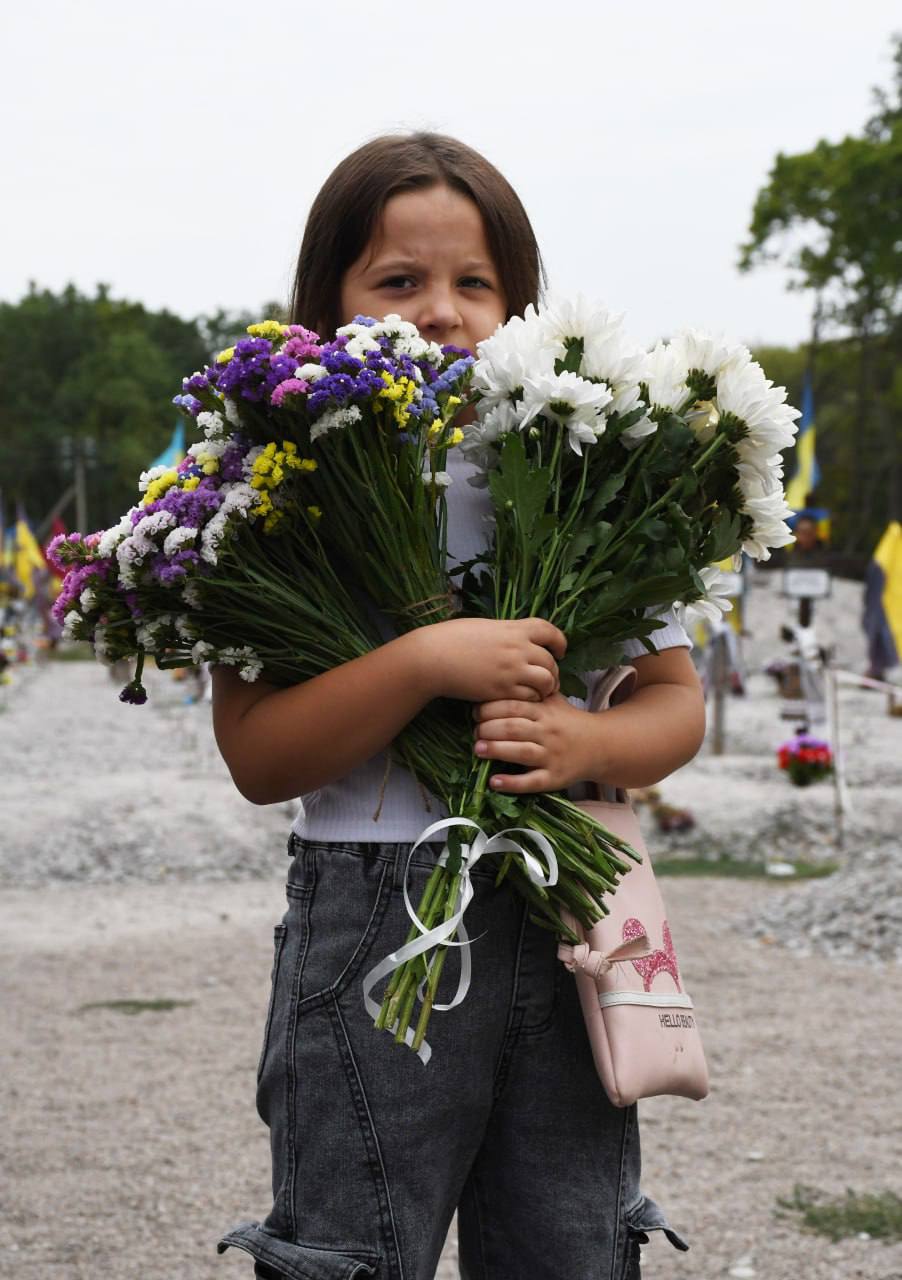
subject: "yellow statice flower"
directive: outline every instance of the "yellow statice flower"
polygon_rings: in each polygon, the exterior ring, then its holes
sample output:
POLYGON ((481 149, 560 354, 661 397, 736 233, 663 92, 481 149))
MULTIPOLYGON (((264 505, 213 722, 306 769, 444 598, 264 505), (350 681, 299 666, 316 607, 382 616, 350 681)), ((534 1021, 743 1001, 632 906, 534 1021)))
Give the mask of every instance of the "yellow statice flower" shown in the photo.
POLYGON ((446 404, 448 408, 453 408, 462 404, 462 398, 453 395, 448 397, 446 404))
POLYGON ((448 444, 451 446, 459 445, 464 438, 464 431, 459 427, 452 430, 448 438, 448 444))
POLYGON ((281 322, 271 319, 263 321, 255 323, 247 326, 247 333, 252 336, 270 339, 279 338, 289 330, 281 322))
POLYGON ((383 370, 381 377, 386 386, 379 393, 379 398, 389 401, 392 405, 394 420, 401 429, 406 426, 410 418, 409 407, 416 397, 416 385, 412 379, 406 378, 395 379, 389 372, 383 370))
POLYGON ((183 491, 193 491, 200 485, 200 476, 195 475, 188 478, 183 481, 181 487, 183 491))
MULTIPOLYGON (((314 459, 305 458, 297 460, 296 466, 298 469, 305 472, 312 472, 317 470, 318 464, 314 459)), ((291 465, 296 465, 292 463, 291 465)))
POLYGON ((178 473, 176 469, 172 468, 156 479, 149 483, 146 491, 142 500, 142 505, 147 505, 162 497, 178 480, 178 473))
POLYGON ((322 510, 317 506, 308 506, 307 511, 315 523, 319 521, 322 517, 322 510))
POLYGON ((216 363, 221 364, 228 363, 234 355, 235 347, 231 346, 221 351, 216 357, 216 363))

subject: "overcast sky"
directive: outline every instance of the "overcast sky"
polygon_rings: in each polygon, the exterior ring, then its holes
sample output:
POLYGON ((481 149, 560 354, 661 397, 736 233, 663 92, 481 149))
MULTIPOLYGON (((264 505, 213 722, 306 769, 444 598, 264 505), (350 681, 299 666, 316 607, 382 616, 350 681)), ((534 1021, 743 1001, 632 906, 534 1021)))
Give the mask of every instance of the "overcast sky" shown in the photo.
POLYGON ((798 342, 808 335, 810 299, 785 292, 786 272, 774 267, 742 277, 734 267, 754 198, 775 156, 858 130, 869 112, 871 86, 890 83, 890 37, 902 24, 897 0, 762 0, 740 5, 711 0, 588 0, 393 4, 388 0, 311 5, 300 0, 158 0, 138 6, 111 0, 3 6, 4 199, 0 299, 16 300, 32 280, 56 290, 71 280, 87 291, 105 280, 116 294, 188 316, 220 307, 258 309, 266 299, 285 298, 309 202, 335 163, 362 141, 387 129, 429 127, 453 134, 481 150, 514 182, 533 220, 555 289, 584 292, 626 312, 635 335, 646 341, 691 322, 751 341, 798 342))

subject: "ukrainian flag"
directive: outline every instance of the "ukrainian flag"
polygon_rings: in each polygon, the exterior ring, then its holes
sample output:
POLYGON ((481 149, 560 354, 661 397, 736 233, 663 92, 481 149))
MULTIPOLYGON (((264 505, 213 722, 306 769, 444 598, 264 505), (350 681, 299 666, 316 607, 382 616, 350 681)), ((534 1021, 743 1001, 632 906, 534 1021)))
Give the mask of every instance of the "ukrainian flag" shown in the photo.
POLYGON ((48 568, 41 549, 24 514, 20 509, 15 525, 7 529, 4 548, 4 563, 21 586, 26 600, 30 600, 35 592, 33 574, 35 570, 44 571, 48 568))
POLYGON ((813 391, 810 373, 806 372, 803 387, 802 412, 795 448, 796 470, 785 491, 786 501, 794 511, 799 512, 806 508, 808 495, 817 489, 820 479, 820 472, 815 453, 815 432, 813 391))
POLYGON ((872 672, 880 674, 898 664, 902 653, 902 524, 895 520, 889 524, 876 549, 866 572, 865 587, 865 602, 863 624, 868 640, 869 658, 872 672))
POLYGON ((160 466, 175 467, 186 456, 184 425, 180 420, 175 427, 169 444, 160 455, 149 464, 149 469, 160 466))

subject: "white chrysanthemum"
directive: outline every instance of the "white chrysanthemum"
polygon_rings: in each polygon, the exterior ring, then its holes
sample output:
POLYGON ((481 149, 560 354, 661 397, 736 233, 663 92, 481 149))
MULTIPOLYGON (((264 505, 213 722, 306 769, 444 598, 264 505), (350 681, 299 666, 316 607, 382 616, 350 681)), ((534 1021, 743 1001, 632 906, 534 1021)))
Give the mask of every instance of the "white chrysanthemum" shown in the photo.
POLYGON ((480 469, 476 474, 468 478, 468 482, 472 487, 483 488, 488 484, 487 472, 498 468, 500 456, 497 442, 506 434, 519 428, 524 409, 523 402, 513 403, 509 400, 503 400, 488 412, 484 418, 464 427, 464 438, 460 445, 461 452, 468 462, 480 469))
POLYGON ((671 343, 658 342, 647 357, 645 379, 648 387, 650 404, 653 408, 666 409, 677 409, 686 398, 686 381, 689 370, 685 362, 685 353, 671 343))
POLYGON ((310 383, 315 382, 329 375, 328 370, 321 365, 313 363, 306 363, 296 368, 294 376, 298 379, 310 383))
POLYGON ((525 429, 534 418, 540 415, 558 422, 567 429, 570 446, 577 455, 582 455, 582 443, 592 444, 603 434, 606 420, 604 410, 611 402, 612 396, 608 386, 590 382, 576 374, 568 372, 557 374, 553 372, 525 378, 523 399, 525 411, 520 424, 521 430, 525 429))
POLYGON ((452 478, 447 471, 438 471, 433 475, 430 473, 424 473, 422 477, 424 484, 429 485, 434 483, 437 487, 446 488, 452 484, 452 478))
POLYGON ((799 411, 786 403, 786 388, 776 386, 766 377, 760 365, 753 361, 747 364, 728 365, 717 379, 717 402, 720 413, 731 413, 743 421, 749 430, 746 439, 747 452, 764 452, 771 455, 790 446, 797 432, 796 419, 801 416, 799 411))
POLYGON ((224 434, 225 423, 221 414, 217 411, 204 411, 198 414, 196 421, 198 426, 210 441, 220 438, 224 434))
POLYGON ((192 544, 197 536, 198 529, 180 526, 173 529, 166 537, 163 544, 163 552, 168 557, 172 557, 183 548, 192 544))
POLYGON ((687 605, 677 601, 673 607, 683 628, 691 627, 698 621, 704 619, 718 624, 725 613, 733 609, 732 599, 721 594, 724 584, 730 580, 715 566, 709 566, 700 571, 700 576, 705 586, 705 595, 687 605))
POLYGON ((121 541, 131 533, 133 527, 130 511, 119 520, 118 524, 106 530, 101 537, 97 547, 97 554, 103 558, 111 556, 121 541))
POLYGON ((679 360, 684 363, 687 370, 699 370, 716 379, 728 365, 743 366, 751 361, 751 354, 742 344, 730 343, 721 336, 711 335, 699 330, 689 329, 678 334, 673 338, 670 344, 679 360))
POLYGON ((330 430, 343 429, 358 421, 362 417, 359 405, 350 406, 328 410, 313 424, 310 430, 310 440, 314 441, 330 430))
POLYGON ((646 415, 621 433, 620 440, 627 449, 635 448, 643 439, 657 431, 657 423, 646 415))
POLYGON ((793 513, 786 502, 782 486, 778 479, 774 482, 764 481, 756 471, 745 467, 740 476, 740 486, 742 494, 741 513, 752 518, 753 524, 752 532, 742 544, 742 549, 756 560, 766 560, 770 558, 770 549, 787 545, 794 540, 786 520, 793 513))
POLYGON ((472 388, 481 394, 480 412, 484 414, 504 400, 520 398, 525 377, 553 371, 555 356, 554 346, 543 340, 543 333, 538 314, 530 303, 523 317, 514 316, 477 346, 477 360, 474 366, 472 388))
POLYGON ((237 404, 231 397, 223 396, 223 410, 229 424, 234 427, 241 427, 241 420, 237 404))
POLYGON ((623 314, 609 311, 606 307, 578 296, 574 299, 552 299, 539 315, 546 341, 551 345, 555 359, 564 357, 567 338, 582 338, 583 354, 579 371, 584 377, 606 382, 613 393, 609 411, 626 415, 638 405, 641 383, 645 377, 646 352, 628 337, 623 324, 623 314))
POLYGON ((200 640, 195 643, 191 650, 191 659, 194 664, 199 665, 206 660, 207 656, 214 651, 212 645, 204 641, 200 640))

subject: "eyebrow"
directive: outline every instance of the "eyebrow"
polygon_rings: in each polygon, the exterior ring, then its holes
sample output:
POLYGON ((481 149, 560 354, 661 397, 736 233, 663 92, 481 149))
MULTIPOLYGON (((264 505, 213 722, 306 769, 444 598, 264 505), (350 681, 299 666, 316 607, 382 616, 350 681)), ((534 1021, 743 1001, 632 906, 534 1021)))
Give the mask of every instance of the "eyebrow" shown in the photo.
MULTIPOLYGON (((403 271, 422 270, 422 263, 415 258, 393 258, 388 260, 371 262, 366 269, 382 274, 403 271)), ((460 274, 468 274, 472 272, 480 272, 496 274, 496 270, 490 262, 483 260, 469 260, 460 274)))

